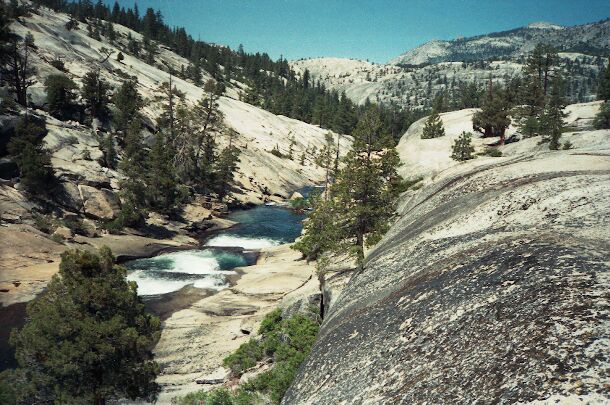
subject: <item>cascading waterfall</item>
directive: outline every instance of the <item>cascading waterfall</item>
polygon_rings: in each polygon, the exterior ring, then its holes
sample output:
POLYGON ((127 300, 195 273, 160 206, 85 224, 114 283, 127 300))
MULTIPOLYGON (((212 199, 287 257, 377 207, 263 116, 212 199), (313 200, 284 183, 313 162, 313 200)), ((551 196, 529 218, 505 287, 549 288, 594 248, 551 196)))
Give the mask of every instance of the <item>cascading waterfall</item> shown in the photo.
POLYGON ((139 295, 152 297, 175 292, 190 284, 196 288, 218 290, 228 287, 227 276, 236 273, 231 269, 254 264, 251 252, 285 243, 293 242, 301 233, 303 216, 287 209, 279 207, 260 206, 252 209, 234 212, 228 218, 238 223, 234 227, 216 234, 205 242, 203 248, 163 254, 152 258, 134 260, 125 264, 129 270, 128 279, 137 283, 139 295))

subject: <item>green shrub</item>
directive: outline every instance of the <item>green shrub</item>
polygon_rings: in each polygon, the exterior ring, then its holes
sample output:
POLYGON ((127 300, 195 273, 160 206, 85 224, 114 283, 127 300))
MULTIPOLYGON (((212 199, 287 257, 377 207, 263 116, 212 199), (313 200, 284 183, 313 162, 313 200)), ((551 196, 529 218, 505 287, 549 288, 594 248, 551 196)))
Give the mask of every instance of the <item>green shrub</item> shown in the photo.
POLYGON ((50 239, 55 242, 61 244, 64 242, 63 238, 61 236, 54 234, 52 235, 51 235, 50 239))
POLYGON ((17 111, 18 105, 15 100, 11 97, 9 96, 5 96, 0 99, 0 114, 3 114, 7 112, 13 112, 17 111))
POLYGON ((100 224, 102 228, 109 232, 111 234, 120 234, 124 227, 123 223, 121 222, 119 218, 114 218, 116 219, 104 221, 100 224))
POLYGON ((571 142, 569 141, 565 141, 562 146, 563 150, 568 150, 573 148, 573 146, 571 142))
POLYGON ((16 388, 13 382, 16 378, 15 377, 15 370, 9 369, 0 373, 0 404, 16 404, 17 402, 16 388))
POLYGON ((266 356, 273 359, 273 367, 242 384, 236 391, 230 392, 223 388, 207 392, 201 391, 179 398, 176 402, 181 405, 202 404, 217 404, 248 405, 260 403, 268 403, 269 398, 274 404, 279 404, 285 393, 294 379, 299 368, 309 353, 319 330, 319 316, 314 309, 311 313, 303 314, 298 314, 286 319, 282 318, 281 309, 276 309, 265 316, 259 329, 260 341, 252 339, 240 346, 237 351, 226 358, 223 364, 232 370, 234 376, 239 376, 246 370, 254 366, 266 356))
POLYGON ((278 146, 276 145, 274 148, 269 151, 273 155, 283 159, 289 158, 289 156, 288 154, 284 154, 280 151, 278 146))
POLYGON ((280 308, 276 308, 276 309, 267 314, 262 321, 258 331, 259 334, 265 334, 276 330, 281 327, 282 316, 282 312, 280 308))
POLYGON ((411 180, 406 180, 402 181, 400 185, 399 190, 401 193, 406 191, 410 189, 416 190, 420 188, 421 186, 421 182, 423 181, 423 177, 419 177, 411 180))
POLYGON ((487 147, 489 148, 486 148, 483 154, 492 157, 500 157, 503 155, 501 151, 499 149, 491 147, 487 147))
POLYGON ((234 375, 240 375, 246 370, 255 366, 263 357, 263 351, 261 345, 253 339, 251 339, 239 347, 236 352, 230 355, 223 360, 223 364, 231 370, 234 375))
POLYGON ((114 219, 106 221, 101 224, 103 228, 110 232, 112 234, 118 234, 126 227, 138 227, 144 224, 144 213, 142 210, 138 210, 133 203, 127 198, 123 203, 119 215, 114 219))
POLYGON ((50 64, 50 65, 63 72, 66 72, 66 70, 64 62, 60 59, 54 59, 49 62, 50 64))
POLYGON ((308 200, 302 197, 298 197, 290 201, 291 206, 293 210, 301 211, 305 210, 308 206, 309 205, 308 200))
POLYGON ((190 393, 183 397, 177 399, 171 402, 180 405, 251 405, 259 403, 262 403, 256 393, 246 391, 242 389, 238 389, 232 392, 225 388, 220 388, 210 391, 199 391, 190 393))

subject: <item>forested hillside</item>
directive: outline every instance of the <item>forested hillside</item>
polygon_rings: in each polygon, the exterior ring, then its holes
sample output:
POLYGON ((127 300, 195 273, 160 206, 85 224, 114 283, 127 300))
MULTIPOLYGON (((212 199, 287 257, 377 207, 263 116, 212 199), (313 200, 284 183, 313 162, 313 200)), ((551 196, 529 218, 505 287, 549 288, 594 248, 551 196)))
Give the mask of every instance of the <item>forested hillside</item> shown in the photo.
MULTIPOLYGON (((283 115, 349 135, 356 125, 357 115, 364 110, 340 92, 325 88, 325 84, 306 75, 297 76, 286 59, 273 60, 265 53, 247 53, 241 46, 236 50, 194 39, 181 27, 172 28, 165 24, 161 13, 151 8, 141 13, 136 4, 134 8, 122 8, 116 3, 110 8, 100 1, 94 4, 91 0, 72 2, 61 0, 34 0, 34 4, 39 4, 70 14, 75 21, 89 21, 91 25, 89 35, 94 38, 103 37, 112 43, 116 35, 111 23, 121 24, 143 35, 141 41, 131 38, 121 51, 141 58, 154 66, 159 44, 167 47, 188 61, 174 68, 159 67, 197 85, 202 85, 202 69, 209 73, 215 80, 225 86, 239 89, 240 99, 276 114, 283 115)), ((413 120, 403 116, 398 108, 383 110, 385 124, 397 133, 405 130, 413 120)))

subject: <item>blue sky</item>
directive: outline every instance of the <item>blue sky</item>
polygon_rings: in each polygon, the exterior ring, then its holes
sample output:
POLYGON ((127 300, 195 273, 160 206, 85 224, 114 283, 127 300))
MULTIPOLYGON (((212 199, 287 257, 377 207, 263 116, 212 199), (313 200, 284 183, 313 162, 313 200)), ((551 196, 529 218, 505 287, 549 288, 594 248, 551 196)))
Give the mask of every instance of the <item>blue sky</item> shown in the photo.
MULTIPOLYGON (((432 39, 452 39, 459 36, 469 36, 510 29, 538 21, 546 21, 564 25, 573 25, 596 21, 610 17, 610 0, 366 0, 137 0, 141 13, 149 6, 161 10, 166 22, 173 26, 184 26, 192 36, 210 42, 228 45, 235 49, 241 42, 248 52, 267 52, 274 58, 284 55, 287 59, 327 56, 358 58, 383 63, 407 50, 432 39)), ((122 6, 132 6, 135 0, 118 0, 122 6)), ((104 0, 111 5, 115 0, 104 0)))

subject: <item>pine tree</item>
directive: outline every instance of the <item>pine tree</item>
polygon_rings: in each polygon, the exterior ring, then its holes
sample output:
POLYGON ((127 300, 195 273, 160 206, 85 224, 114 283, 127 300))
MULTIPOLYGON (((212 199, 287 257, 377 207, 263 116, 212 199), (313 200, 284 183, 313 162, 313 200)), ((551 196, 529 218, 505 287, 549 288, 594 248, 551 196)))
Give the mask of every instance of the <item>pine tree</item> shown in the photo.
POLYGON ((464 131, 454 142, 452 147, 452 151, 453 151, 451 156, 453 160, 462 161, 469 160, 474 158, 473 154, 474 148, 471 144, 471 140, 472 134, 464 131))
POLYGON ((293 158, 294 148, 296 145, 296 140, 294 134, 290 133, 289 134, 289 143, 288 154, 288 158, 292 160, 293 158))
POLYGON ((433 111, 426 121, 423 130, 421 137, 423 139, 428 139, 440 137, 444 136, 445 134, 444 126, 439 114, 435 111, 433 111))
POLYGON ((113 101, 115 108, 113 109, 112 118, 118 130, 125 133, 132 122, 138 119, 139 111, 143 106, 143 100, 137 89, 137 82, 134 80, 125 80, 115 93, 113 97, 113 101))
POLYGON ((103 136, 100 146, 102 150, 104 158, 104 166, 115 170, 118 157, 115 146, 114 138, 110 132, 105 136, 103 136))
POLYGON ((565 85, 562 77, 558 75, 553 78, 547 104, 540 120, 541 135, 550 136, 550 140, 549 149, 554 150, 558 150, 560 146, 559 141, 563 129, 565 125, 565 121, 564 120, 567 115, 564 111, 567 104, 565 96, 565 85))
MULTIPOLYGON (((218 101, 220 96, 217 82, 211 79, 204 84, 204 95, 193 108, 191 114, 191 128, 188 132, 183 134, 186 142, 192 152, 191 161, 192 170, 190 174, 191 180, 199 191, 206 192, 213 188, 217 172, 214 167, 217 160, 217 143, 215 137, 224 131, 223 115, 219 108, 218 101)), ((226 152, 224 166, 228 167, 229 158, 235 152, 232 148, 226 152)), ((229 131, 230 143, 232 143, 234 132, 229 131)))
POLYGON ((596 129, 610 129, 610 59, 609 57, 608 65, 605 70, 602 80, 598 88, 598 100, 602 100, 605 101, 601 104, 599 113, 595 117, 593 124, 596 129))
POLYGON ((125 215, 122 221, 122 226, 132 226, 141 224, 144 216, 143 212, 146 208, 147 186, 146 182, 147 176, 147 156, 142 139, 141 128, 139 121, 134 120, 129 127, 125 137, 125 147, 119 167, 125 177, 121 182, 122 199, 123 201, 122 207, 131 207, 133 212, 130 216, 125 215))
POLYGON ((15 93, 18 103, 23 106, 27 106, 27 90, 34 82, 33 78, 35 71, 34 67, 30 64, 30 52, 34 45, 31 34, 21 41, 18 36, 9 32, 7 27, 1 28, 0 36, 4 38, 5 43, 0 46, 0 61, 1 65, 0 74, 2 80, 7 82, 11 91, 15 93))
POLYGON ((538 44, 533 51, 528 57, 524 67, 525 81, 519 102, 520 107, 516 109, 516 117, 519 123, 520 130, 525 137, 529 137, 537 135, 540 131, 540 120, 544 111, 547 95, 549 91, 550 84, 555 73, 558 56, 556 50, 551 46, 544 44, 538 44))
MULTIPOLYGON (((384 130, 379 110, 376 106, 370 106, 361 117, 355 130, 353 147, 343 160, 344 166, 329 191, 331 196, 328 201, 329 206, 322 206, 331 213, 332 220, 326 223, 324 232, 320 234, 305 232, 300 246, 320 246, 320 238, 324 241, 323 248, 315 248, 316 252, 329 251, 342 254, 347 253, 354 256, 359 264, 364 260, 364 247, 374 245, 388 229, 388 221, 394 213, 396 199, 400 190, 401 183, 396 171, 400 163, 399 157, 393 146, 393 139, 384 130)), ((303 253, 309 255, 308 248, 304 248, 303 253)))
POLYGON ((104 246, 98 254, 79 250, 69 250, 63 253, 58 274, 53 277, 43 294, 28 304, 26 322, 22 329, 12 333, 11 342, 15 347, 19 367, 11 377, 19 402, 28 403, 35 398, 37 403, 88 403, 96 405, 104 404, 108 400, 119 398, 154 400, 161 389, 154 380, 159 373, 159 367, 153 359, 152 348, 160 334, 160 320, 146 313, 135 283, 125 281, 126 271, 123 267, 113 265, 114 259, 109 249, 104 246))
POLYGON ((11 139, 8 145, 9 154, 11 154, 20 171, 20 181, 26 188, 30 192, 35 195, 44 194, 52 189, 54 178, 51 162, 50 154, 44 147, 42 141, 47 132, 45 127, 44 122, 37 122, 32 118, 24 117, 18 124, 15 131, 15 135, 11 139))
POLYGON ((605 101, 600 107, 600 111, 595 117, 593 124, 596 129, 610 129, 610 101, 605 101))
POLYGON ((140 56, 140 43, 131 36, 131 33, 128 33, 128 41, 127 48, 128 50, 133 56, 138 57, 140 56))
POLYGON ((505 131, 511 125, 511 120, 509 116, 510 110, 510 106, 503 91, 493 88, 493 84, 490 77, 487 94, 482 106, 481 110, 474 113, 472 121, 474 130, 481 133, 485 137, 491 137, 496 136, 500 137, 500 144, 504 144, 505 131))
POLYGON ((96 118, 103 119, 107 117, 108 113, 108 104, 110 100, 109 96, 110 86, 107 81, 101 78, 99 70, 95 69, 86 73, 83 79, 83 85, 81 91, 82 98, 91 116, 96 118))
MULTIPOLYGON (((329 186, 334 175, 333 171, 334 165, 335 150, 334 139, 330 133, 326 133, 325 138, 325 144, 322 148, 319 153, 315 158, 315 163, 321 168, 325 169, 325 190, 329 190, 329 186)), ((328 192, 324 195, 328 196, 328 192)))
POLYGON ((233 145, 229 145, 220 152, 215 164, 214 166, 215 178, 214 190, 218 195, 221 200, 226 196, 233 185, 234 179, 234 174, 237 169, 237 164, 239 161, 239 149, 233 145))
POLYGON ((173 76, 170 74, 168 82, 164 82, 158 87, 155 98, 156 102, 160 103, 161 113, 157 119, 157 124, 162 130, 166 131, 168 139, 172 147, 177 135, 175 130, 176 124, 176 118, 177 104, 183 102, 185 95, 177 89, 173 83, 173 76))
POLYGON ((335 202, 321 197, 323 195, 314 195, 309 198, 309 204, 312 209, 303 224, 303 235, 293 244, 292 248, 301 252, 307 260, 317 260, 322 253, 336 250, 337 242, 340 238, 338 232, 338 228, 332 225, 337 219, 334 210, 336 206, 335 202))
POLYGON ((148 191, 148 198, 151 208, 159 213, 168 214, 175 212, 179 204, 179 197, 177 179, 173 160, 172 149, 161 132, 157 132, 156 136, 148 157, 147 167, 149 168, 147 179, 148 191))
POLYGON ((75 107, 76 94, 75 90, 79 87, 70 79, 64 75, 49 75, 45 82, 45 87, 47 95, 47 102, 50 114, 59 119, 64 120, 70 117, 75 107))
POLYGON ((600 83, 598 87, 597 98, 598 100, 602 100, 607 102, 610 101, 610 57, 608 63, 603 75, 600 83))

